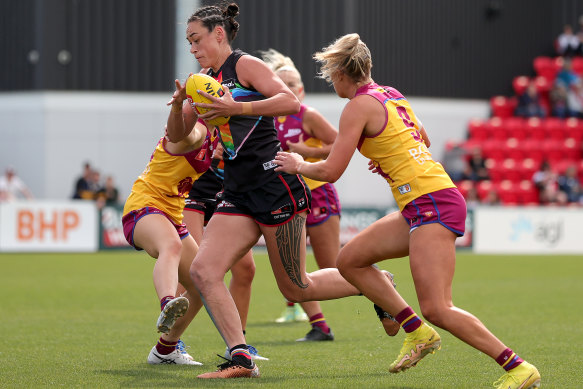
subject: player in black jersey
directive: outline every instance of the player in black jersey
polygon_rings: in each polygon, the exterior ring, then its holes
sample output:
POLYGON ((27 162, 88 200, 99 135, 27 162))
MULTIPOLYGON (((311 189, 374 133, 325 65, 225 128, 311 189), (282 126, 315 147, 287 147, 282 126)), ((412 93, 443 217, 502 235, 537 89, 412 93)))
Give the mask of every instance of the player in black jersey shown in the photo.
MULTIPOLYGON (((221 158, 213 158, 211 165, 207 171, 193 184, 184 208, 184 222, 196 241, 200 245, 202 239, 204 228, 215 211, 218 201, 217 197, 223 189, 223 166, 221 158)), ((251 296, 251 286, 255 273, 255 265, 251 249, 231 268, 231 278, 229 286, 229 290, 237 307, 241 321, 244 334, 251 296)), ((260 355, 255 347, 247 345, 251 356, 253 360, 269 360, 260 355)), ((225 357, 230 357, 230 352, 226 352, 225 357)))
POLYGON ((218 371, 201 374, 199 378, 259 377, 259 371, 250 356, 235 303, 223 281, 225 273, 264 235, 271 264, 280 292, 290 301, 296 302, 332 299, 359 294, 358 290, 345 280, 336 269, 325 269, 307 274, 305 268, 306 245, 305 222, 311 199, 310 191, 300 176, 276 172, 274 158, 280 147, 272 117, 298 113, 301 104, 285 84, 259 59, 231 47, 240 25, 235 19, 239 12, 239 6, 232 3, 224 6, 206 6, 197 10, 187 21, 186 38, 191 46, 190 50, 205 72, 219 81, 227 93, 218 98, 199 92, 211 100, 211 104, 196 103, 197 107, 211 109, 199 117, 191 104, 182 104, 186 98, 185 85, 176 80, 176 90, 171 101, 172 111, 168 118, 167 126, 170 139, 181 136, 193 126, 197 118, 207 120, 217 117, 230 117, 229 123, 219 127, 220 139, 224 150, 225 176, 223 197, 208 224, 200 248, 191 268, 191 276, 202 296, 208 313, 230 349, 232 359, 219 367, 218 371))

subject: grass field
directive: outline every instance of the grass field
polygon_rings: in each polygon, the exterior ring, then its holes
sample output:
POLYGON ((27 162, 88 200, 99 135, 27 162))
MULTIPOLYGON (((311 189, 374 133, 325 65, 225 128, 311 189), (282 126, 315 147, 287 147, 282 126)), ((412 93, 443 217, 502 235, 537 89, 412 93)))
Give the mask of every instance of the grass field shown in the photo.
MULTIPOLYGON (((265 253, 256 252, 257 269, 247 329, 247 340, 271 360, 258 362, 263 377, 256 380, 201 381, 195 378, 197 374, 214 369, 226 347, 203 309, 183 337, 195 359, 204 363, 203 367, 181 366, 151 366, 146 363, 148 352, 158 339, 155 330, 158 306, 151 278, 153 261, 144 253, 122 251, 91 254, 0 254, 0 388, 68 387, 89 388, 134 387, 211 387, 325 388, 488 388, 503 372, 492 360, 442 331, 442 349, 422 361, 417 368, 396 375, 388 373, 388 365, 394 360, 402 344, 403 332, 391 339, 385 335, 369 302, 363 297, 353 297, 322 303, 325 315, 336 336, 335 342, 308 344, 295 343, 309 330, 307 323, 279 324, 272 322, 283 310, 283 299, 277 290, 265 253)), ((583 304, 583 256, 481 256, 460 251, 454 283, 454 302, 477 316, 510 347, 541 370, 543 388, 582 388, 583 304)), ((406 259, 382 262, 380 266, 395 273, 400 293, 418 310, 406 259)))

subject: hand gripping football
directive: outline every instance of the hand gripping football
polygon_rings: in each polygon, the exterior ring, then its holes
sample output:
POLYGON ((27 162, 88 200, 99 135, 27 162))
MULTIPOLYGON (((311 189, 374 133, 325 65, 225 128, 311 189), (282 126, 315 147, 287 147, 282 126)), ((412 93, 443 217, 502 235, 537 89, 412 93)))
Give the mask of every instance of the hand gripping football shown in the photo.
MULTIPOLYGON (((198 93, 198 90, 203 91, 213 96, 220 97, 225 93, 220 83, 213 78, 207 75, 201 73, 197 73, 189 76, 186 82, 186 92, 187 98, 191 104, 196 103, 212 103, 212 101, 198 93)), ((230 117, 218 117, 207 121, 210 125, 219 126, 229 122, 230 117)), ((194 106, 195 110, 200 114, 206 113, 209 109, 194 106)))

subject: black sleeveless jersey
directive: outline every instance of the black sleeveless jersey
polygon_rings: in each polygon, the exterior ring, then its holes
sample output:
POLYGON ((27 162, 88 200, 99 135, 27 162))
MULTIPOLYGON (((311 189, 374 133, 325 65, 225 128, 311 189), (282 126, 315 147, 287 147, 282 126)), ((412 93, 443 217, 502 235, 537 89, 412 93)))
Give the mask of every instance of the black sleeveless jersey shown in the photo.
MULTIPOLYGON (((280 149, 280 145, 274 125, 274 118, 270 116, 243 116, 232 116, 228 123, 219 127, 220 139, 224 149, 223 159, 224 163, 224 186, 226 190, 240 192, 254 189, 279 175, 273 170, 276 166, 273 161, 276 154, 280 149)), ((244 55, 249 55, 236 48, 216 73, 210 69, 207 73, 220 83, 228 87, 234 100, 238 102, 250 102, 266 99, 257 90, 243 87, 240 83, 236 73, 236 62, 244 55)))

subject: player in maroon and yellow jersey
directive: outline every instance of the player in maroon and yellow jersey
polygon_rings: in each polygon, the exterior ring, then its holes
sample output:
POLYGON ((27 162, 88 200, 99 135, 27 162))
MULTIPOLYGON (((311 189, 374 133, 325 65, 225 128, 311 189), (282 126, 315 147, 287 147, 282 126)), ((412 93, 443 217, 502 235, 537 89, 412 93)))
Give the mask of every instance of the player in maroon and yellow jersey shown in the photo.
POLYGON ((428 136, 404 96, 395 89, 375 83, 371 77, 372 58, 369 49, 357 34, 349 34, 340 38, 313 57, 322 64, 321 76, 332 83, 338 96, 349 100, 341 115, 338 135, 327 160, 313 163, 307 162, 298 154, 280 152, 276 157, 277 171, 300 174, 315 179, 333 182, 342 175, 356 149, 370 160, 370 169, 384 177, 389 184, 400 211, 385 216, 364 230, 341 249, 337 264, 342 275, 368 298, 395 317, 407 334, 399 356, 390 366, 389 370, 395 373, 414 366, 426 355, 440 348, 441 339, 438 333, 422 321, 374 264, 386 259, 408 256, 421 311, 426 320, 443 329, 496 360, 507 372, 495 385, 500 388, 530 388, 540 386, 540 375, 536 367, 524 361, 490 332, 477 317, 453 305, 452 284, 455 266, 455 239, 464 234, 466 214, 465 201, 441 165, 433 159, 428 149, 428 136))

